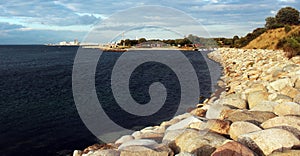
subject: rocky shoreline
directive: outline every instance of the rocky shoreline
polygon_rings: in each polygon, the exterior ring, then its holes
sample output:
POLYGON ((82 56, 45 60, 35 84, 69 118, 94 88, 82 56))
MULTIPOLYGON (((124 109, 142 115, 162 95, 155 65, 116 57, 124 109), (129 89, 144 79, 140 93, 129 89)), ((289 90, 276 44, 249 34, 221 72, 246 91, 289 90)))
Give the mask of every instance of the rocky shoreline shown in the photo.
POLYGON ((298 56, 289 60, 285 58, 282 51, 262 50, 256 49, 251 50, 237 49, 227 49, 223 48, 208 54, 210 58, 220 63, 223 68, 223 75, 218 83, 219 87, 227 88, 220 91, 218 98, 214 95, 200 104, 192 111, 175 117, 169 121, 165 121, 158 126, 148 127, 129 135, 123 136, 113 143, 102 145, 96 144, 87 148, 82 151, 78 150, 74 151, 73 156, 174 156, 207 156, 211 155, 216 156, 247 156, 268 155, 275 156, 292 155, 300 155, 300 57, 298 56))

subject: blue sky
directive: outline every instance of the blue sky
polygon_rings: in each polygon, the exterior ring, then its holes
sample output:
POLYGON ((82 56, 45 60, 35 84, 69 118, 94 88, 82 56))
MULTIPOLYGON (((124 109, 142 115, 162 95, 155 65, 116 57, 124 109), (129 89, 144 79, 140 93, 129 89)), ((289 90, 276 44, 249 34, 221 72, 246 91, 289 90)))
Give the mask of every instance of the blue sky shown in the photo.
MULTIPOLYGON (((83 1, 79 0, 56 0, 52 1, 40 0, 33 0, 29 1, 19 0, 13 0, 7 1, 5 0, 0 2, 0 44, 33 44, 56 43, 63 40, 72 40, 76 38, 82 40, 95 26, 104 23, 113 16, 117 14, 125 19, 127 15, 123 15, 121 11, 136 7, 141 7, 149 5, 163 6, 176 9, 181 12, 191 17, 202 25, 209 33, 211 37, 231 37, 235 35, 243 36, 250 32, 255 28, 264 26, 264 19, 269 16, 274 16, 279 9, 286 6, 290 6, 300 10, 300 1, 296 0, 265 0, 261 1, 245 0, 192 0, 188 1, 184 0, 142 0, 138 1, 130 0, 117 0, 113 1, 105 0, 87 0, 83 1)), ((131 19, 137 16, 143 16, 144 12, 140 11, 137 13, 127 17, 131 19)), ((178 17, 178 12, 170 12, 169 17, 178 17)), ((152 8, 142 10, 151 14, 152 8)), ((153 16, 151 20, 154 21, 153 17, 159 18, 159 16, 153 16)), ((131 26, 134 22, 138 23, 140 21, 132 21, 131 26)), ((180 22, 185 23, 185 21, 180 21, 178 27, 180 27, 180 22)), ((126 25, 126 21, 121 24, 126 25)), ((191 31, 193 28, 189 28, 191 31)), ((111 36, 113 39, 115 36, 111 36)))

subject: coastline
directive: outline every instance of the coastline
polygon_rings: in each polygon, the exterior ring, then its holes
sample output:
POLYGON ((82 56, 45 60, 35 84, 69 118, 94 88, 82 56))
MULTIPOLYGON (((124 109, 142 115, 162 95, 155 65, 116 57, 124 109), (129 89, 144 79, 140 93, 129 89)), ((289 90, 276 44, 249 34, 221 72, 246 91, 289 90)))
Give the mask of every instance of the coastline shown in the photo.
POLYGON ((222 48, 208 54, 209 58, 221 64, 223 73, 218 82, 220 89, 216 91, 207 99, 195 109, 187 113, 177 116, 170 120, 164 122, 157 126, 147 127, 130 135, 123 136, 115 142, 103 145, 92 145, 82 151, 78 150, 74 151, 73 156, 101 155, 112 156, 124 155, 129 156, 146 155, 169 156, 175 155, 180 156, 185 155, 189 156, 196 155, 254 155, 279 155, 290 154, 299 155, 300 135, 300 95, 300 57, 298 56, 289 60, 285 58, 282 51, 265 50, 255 49, 233 49, 222 48))

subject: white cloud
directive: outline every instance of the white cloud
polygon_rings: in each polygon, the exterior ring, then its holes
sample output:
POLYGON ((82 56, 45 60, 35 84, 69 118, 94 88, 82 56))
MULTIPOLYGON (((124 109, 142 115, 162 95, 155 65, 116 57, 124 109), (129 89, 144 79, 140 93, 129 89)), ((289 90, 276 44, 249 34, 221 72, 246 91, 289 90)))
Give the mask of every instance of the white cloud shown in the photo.
POLYGON ((192 5, 191 10, 196 11, 204 11, 208 12, 223 11, 241 10, 252 8, 255 7, 251 4, 206 4, 208 5, 197 6, 193 6, 192 5))
POLYGON ((280 2, 291 3, 295 3, 297 1, 295 0, 277 0, 280 2))
POLYGON ((273 10, 272 10, 270 12, 272 15, 276 15, 277 12, 273 10))

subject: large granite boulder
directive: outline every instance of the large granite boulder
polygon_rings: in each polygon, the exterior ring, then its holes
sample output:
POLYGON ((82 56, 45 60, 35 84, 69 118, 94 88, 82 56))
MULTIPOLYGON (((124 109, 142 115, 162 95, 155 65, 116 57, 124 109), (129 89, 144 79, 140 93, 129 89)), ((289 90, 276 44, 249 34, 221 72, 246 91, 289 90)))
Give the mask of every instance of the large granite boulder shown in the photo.
POLYGON ((297 137, 296 137, 291 133, 288 131, 281 129, 277 129, 273 128, 275 129, 269 129, 250 133, 241 135, 238 138, 238 142, 242 143, 248 147, 252 150, 261 155, 268 155, 275 151, 281 151, 285 149, 290 149, 295 146, 299 146, 300 142, 297 137))
POLYGON ((184 129, 188 128, 190 124, 195 123, 200 123, 204 122, 202 121, 196 117, 195 116, 191 116, 178 122, 168 127, 166 130, 167 131, 182 129, 184 129))
POLYGON ((277 116, 275 114, 271 112, 257 111, 239 110, 238 111, 230 112, 227 114, 225 119, 233 122, 240 121, 246 121, 251 122, 256 124, 260 124, 265 121, 275 117, 277 116))
POLYGON ((217 148, 216 151, 213 152, 211 156, 255 156, 254 152, 252 151, 247 147, 235 141, 228 141, 223 145, 217 148))
POLYGON ((278 106, 278 103, 273 101, 262 101, 258 103, 258 104, 251 108, 251 111, 263 111, 270 112, 274 112, 274 109, 277 104, 278 106))
POLYGON ((168 147, 164 145, 159 146, 154 148, 145 147, 145 146, 136 145, 134 146, 128 146, 120 150, 120 156, 173 156, 174 154, 172 150, 168 147))
POLYGON ((231 94, 222 99, 220 101, 221 104, 227 106, 225 105, 230 106, 241 109, 245 109, 247 108, 247 104, 246 101, 241 98, 241 95, 237 94, 231 94))
POLYGON ((230 137, 234 140, 237 140, 240 135, 245 134, 252 132, 263 130, 261 128, 252 123, 248 122, 241 121, 237 121, 237 122, 232 123, 230 127, 229 133, 230 137))
POLYGON ((187 130, 182 134, 175 140, 176 149, 174 149, 176 153, 182 152, 186 152, 198 155, 208 156, 212 154, 215 150, 215 149, 223 144, 227 139, 224 137, 218 134, 210 132, 205 131, 204 133, 201 133, 201 131, 194 130, 190 129, 191 130, 187 130))
POLYGON ((265 129, 272 128, 281 128, 291 132, 292 133, 299 138, 300 138, 300 117, 294 116, 279 116, 266 121, 260 125, 265 129))
POLYGON ((292 102, 283 102, 285 103, 281 103, 275 106, 274 110, 275 114, 283 116, 286 115, 300 115, 300 104, 292 102))
POLYGON ((274 90, 279 91, 280 91, 287 86, 293 86, 293 85, 290 79, 289 78, 285 78, 283 79, 279 79, 270 83, 270 85, 274 90))
POLYGON ((212 120, 208 120, 206 124, 206 128, 211 131, 221 134, 228 134, 228 133, 230 126, 231 122, 217 119, 210 119, 212 120))
POLYGON ((251 109, 261 102, 261 101, 265 101, 268 100, 268 93, 264 91, 255 91, 257 92, 253 92, 249 93, 248 97, 247 101, 248 99, 248 104, 250 109, 251 109))

